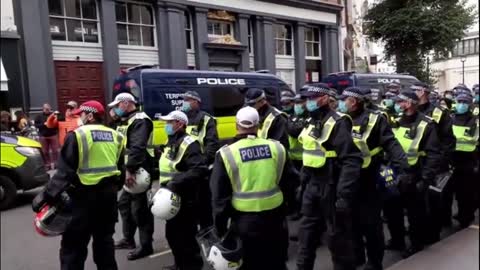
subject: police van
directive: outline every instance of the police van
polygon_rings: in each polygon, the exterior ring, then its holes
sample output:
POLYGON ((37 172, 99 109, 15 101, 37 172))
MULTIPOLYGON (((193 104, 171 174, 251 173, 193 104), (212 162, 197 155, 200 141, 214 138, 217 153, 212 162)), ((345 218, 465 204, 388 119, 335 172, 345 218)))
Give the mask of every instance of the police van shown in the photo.
POLYGON ((164 123, 157 120, 159 116, 165 115, 174 110, 181 109, 183 94, 187 91, 197 91, 202 98, 201 109, 209 113, 216 119, 219 138, 225 140, 234 137, 236 133, 235 124, 235 116, 237 111, 244 106, 244 94, 248 88, 259 88, 264 90, 268 101, 274 106, 280 108, 280 96, 282 91, 294 91, 283 81, 273 74, 251 72, 247 73, 188 70, 164 70, 149 66, 138 66, 126 70, 115 80, 113 97, 124 92, 128 92, 134 95, 139 101, 143 109, 154 121, 154 129, 153 144, 157 146, 165 144, 167 139, 164 129, 164 123))
POLYGON ((380 103, 383 95, 386 91, 386 86, 391 83, 395 83, 400 85, 402 89, 407 89, 414 83, 419 81, 415 76, 400 74, 390 74, 372 73, 364 74, 353 71, 346 72, 332 73, 325 77, 322 82, 326 83, 331 87, 337 90, 339 95, 345 88, 353 86, 372 90, 372 100, 376 103, 380 103))

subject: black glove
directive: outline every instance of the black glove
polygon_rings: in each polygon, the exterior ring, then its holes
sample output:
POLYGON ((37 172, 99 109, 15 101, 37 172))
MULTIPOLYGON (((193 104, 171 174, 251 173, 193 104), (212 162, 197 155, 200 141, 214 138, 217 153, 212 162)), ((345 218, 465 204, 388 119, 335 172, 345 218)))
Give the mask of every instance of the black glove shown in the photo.
POLYGON ((49 196, 46 194, 44 190, 43 190, 33 199, 32 204, 32 210, 36 213, 37 213, 41 210, 43 206, 49 202, 50 200, 49 196))
POLYGON ((347 203, 344 199, 340 198, 342 199, 338 199, 335 204, 335 208, 337 213, 346 213, 349 209, 349 207, 347 203))

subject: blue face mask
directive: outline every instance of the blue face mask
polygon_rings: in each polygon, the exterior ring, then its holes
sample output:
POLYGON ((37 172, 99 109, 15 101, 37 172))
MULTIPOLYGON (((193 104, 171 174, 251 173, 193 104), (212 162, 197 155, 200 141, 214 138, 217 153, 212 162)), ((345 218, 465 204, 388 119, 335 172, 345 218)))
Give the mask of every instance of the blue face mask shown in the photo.
POLYGON ((282 105, 282 110, 285 112, 287 112, 291 110, 292 109, 292 105, 284 105, 283 107, 282 105))
POLYGON ((478 95, 475 95, 474 100, 475 103, 479 103, 480 99, 480 95, 476 94, 478 95))
POLYGON ((342 113, 348 113, 348 109, 346 105, 346 102, 344 100, 340 100, 338 103, 338 111, 342 113))
POLYGON ((396 103, 394 107, 394 108, 396 112, 396 113, 400 114, 404 112, 404 108, 403 110, 399 103, 396 103))
POLYGON ((191 105, 190 102, 188 102, 184 101, 182 105, 182 106, 181 110, 186 113, 187 111, 188 113, 191 109, 191 105))
POLYGON ((295 104, 294 107, 294 111, 295 115, 297 115, 298 116, 303 114, 305 110, 302 104, 295 104))
POLYGON ((115 107, 114 110, 114 112, 117 116, 122 117, 125 113, 125 111, 118 107, 115 107))
POLYGON ((469 109, 469 105, 465 103, 457 103, 455 107, 455 110, 457 114, 465 114, 469 109))
POLYGON ((384 104, 387 108, 391 108, 394 107, 394 101, 391 99, 386 99, 382 102, 384 102, 384 104))
POLYGON ((306 105, 307 110, 310 112, 312 112, 318 109, 319 107, 316 100, 307 100, 306 105))
POLYGON ((168 136, 174 135, 175 131, 174 133, 173 125, 171 124, 166 124, 165 129, 165 130, 168 136))

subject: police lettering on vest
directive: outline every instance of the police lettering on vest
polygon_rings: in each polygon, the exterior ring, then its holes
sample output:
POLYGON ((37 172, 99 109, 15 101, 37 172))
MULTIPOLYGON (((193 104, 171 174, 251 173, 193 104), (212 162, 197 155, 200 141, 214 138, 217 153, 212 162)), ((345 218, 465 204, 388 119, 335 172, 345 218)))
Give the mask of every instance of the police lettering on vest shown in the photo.
POLYGON ((93 141, 96 142, 113 142, 113 137, 111 132, 107 131, 103 131, 93 130, 95 131, 91 131, 93 141))
POLYGON ((240 153, 242 161, 245 162, 272 158, 271 151, 268 145, 260 145, 262 146, 258 146, 243 148, 240 149, 240 153))

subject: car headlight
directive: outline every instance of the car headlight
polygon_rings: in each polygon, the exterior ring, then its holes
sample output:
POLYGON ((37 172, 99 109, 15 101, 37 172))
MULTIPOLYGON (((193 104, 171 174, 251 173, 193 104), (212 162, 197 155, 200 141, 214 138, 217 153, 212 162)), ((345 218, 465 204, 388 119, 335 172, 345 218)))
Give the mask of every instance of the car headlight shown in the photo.
POLYGON ((36 156, 41 154, 40 150, 38 148, 30 147, 15 147, 16 151, 26 156, 36 156))

